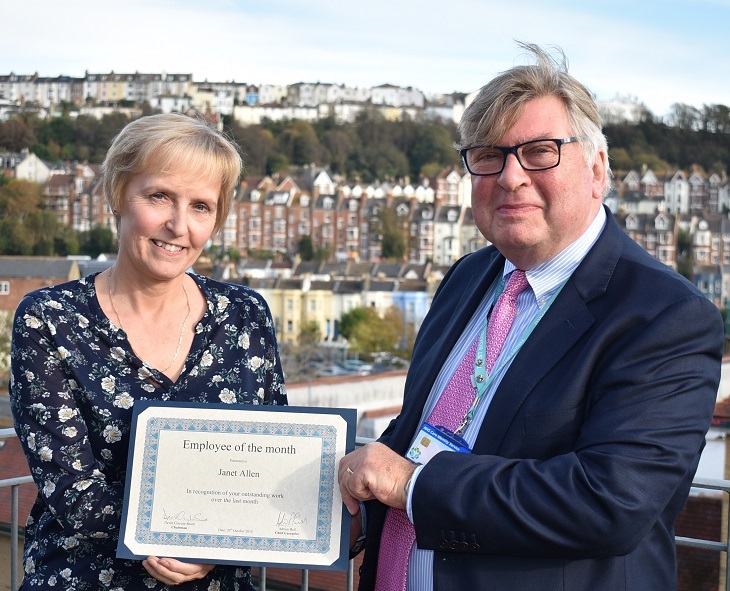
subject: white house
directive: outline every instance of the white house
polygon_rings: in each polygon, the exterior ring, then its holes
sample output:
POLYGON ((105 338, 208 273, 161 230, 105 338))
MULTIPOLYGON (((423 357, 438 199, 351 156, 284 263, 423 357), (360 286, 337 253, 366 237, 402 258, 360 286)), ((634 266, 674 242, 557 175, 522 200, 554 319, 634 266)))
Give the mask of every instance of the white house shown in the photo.
POLYGON ((23 155, 23 159, 16 165, 14 174, 15 178, 31 181, 40 184, 44 183, 51 175, 51 170, 45 163, 34 154, 25 151, 23 155))

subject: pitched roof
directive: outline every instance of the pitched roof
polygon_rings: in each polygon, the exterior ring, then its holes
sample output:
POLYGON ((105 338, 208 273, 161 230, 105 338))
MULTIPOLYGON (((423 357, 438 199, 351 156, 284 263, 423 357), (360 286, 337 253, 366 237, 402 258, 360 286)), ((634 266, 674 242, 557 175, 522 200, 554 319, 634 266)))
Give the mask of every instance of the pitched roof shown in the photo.
POLYGON ((0 256, 0 277, 9 278, 15 278, 56 279, 60 278, 67 279, 71 279, 78 276, 78 265, 77 261, 64 258, 46 257, 38 257, 0 256))
POLYGON ((78 265, 80 274, 83 277, 93 273, 99 273, 109 268, 114 264, 116 259, 115 258, 111 260, 100 260, 78 261, 78 265))

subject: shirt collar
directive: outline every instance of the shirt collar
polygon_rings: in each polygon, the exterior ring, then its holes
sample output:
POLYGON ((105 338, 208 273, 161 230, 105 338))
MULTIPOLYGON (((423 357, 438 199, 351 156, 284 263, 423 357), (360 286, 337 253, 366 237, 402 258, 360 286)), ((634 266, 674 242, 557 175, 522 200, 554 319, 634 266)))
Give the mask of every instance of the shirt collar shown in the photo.
MULTIPOLYGON (((554 291, 566 281, 584 258, 598 238, 606 222, 606 215, 605 208, 601 205, 594 219, 584 233, 577 239, 552 259, 526 272, 528 281, 537 301, 538 307, 542 308, 554 291)), ((517 267, 511 262, 506 259, 502 275, 505 279, 517 267)))

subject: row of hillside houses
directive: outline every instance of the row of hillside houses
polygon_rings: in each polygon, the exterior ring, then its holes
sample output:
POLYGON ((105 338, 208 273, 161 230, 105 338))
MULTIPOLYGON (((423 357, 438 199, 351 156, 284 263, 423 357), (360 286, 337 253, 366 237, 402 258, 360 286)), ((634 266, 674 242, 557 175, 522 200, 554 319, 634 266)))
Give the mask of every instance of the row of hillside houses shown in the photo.
MULTIPOLYGON (((338 180, 325 169, 307 166, 295 175, 245 178, 239 186, 226 225, 214 244, 225 250, 234 249, 244 260, 251 254, 269 253, 280 258, 296 258, 305 239, 309 240, 314 253, 336 262, 377 262, 383 259, 383 246, 395 232, 404 243, 403 262, 449 266, 460 257, 487 244, 474 224, 470 200, 470 176, 452 167, 416 184, 400 183, 349 184, 338 180)), ((658 260, 677 269, 680 232, 688 237, 696 282, 718 306, 724 306, 730 292, 724 278, 730 268, 730 226, 725 212, 730 211, 729 183, 715 174, 706 178, 696 171, 688 175, 680 170, 663 183, 648 181, 657 175, 631 172, 622 179, 606 202, 626 232, 658 260), (678 200, 668 199, 668 195, 687 196, 678 200)), ((84 232, 98 225, 116 231, 114 219, 104 199, 97 165, 81 164, 53 169, 31 154, 0 154, 0 171, 4 166, 6 174, 40 182, 46 209, 54 212, 62 225, 84 232)))
MULTIPOLYGON (((315 252, 323 253, 337 260, 378 260, 382 257, 383 229, 382 215, 384 210, 393 208, 399 231, 407 238, 405 259, 417 262, 433 261, 437 264, 450 264, 460 256, 485 244, 471 217, 468 177, 453 169, 446 169, 434 177, 415 184, 378 183, 369 185, 339 183, 324 169, 306 167, 297 176, 248 178, 240 184, 229 216, 216 244, 226 249, 232 248, 245 256, 254 251, 268 251, 290 256, 296 255, 304 238, 309 237, 315 252)), ((6 173, 40 183, 46 209, 55 213, 60 224, 79 231, 87 231, 97 226, 116 230, 113 216, 104 199, 98 165, 80 164, 58 171, 46 166, 44 175, 37 174, 43 163, 32 153, 6 173)), ((0 167, 16 162, 11 155, 0 154, 0 167)))
MULTIPOLYGON (((42 77, 36 73, 31 75, 0 75, 0 120, 6 119, 19 111, 33 109, 42 117, 56 113, 62 104, 74 104, 80 113, 100 117, 112 110, 122 110, 131 116, 140 116, 143 103, 160 112, 186 112, 191 109, 216 115, 226 115, 243 124, 257 124, 266 118, 274 121, 300 119, 312 121, 331 116, 341 121, 354 121, 358 113, 367 108, 375 108, 388 119, 396 120, 406 114, 412 118, 423 116, 434 119, 458 122, 473 94, 456 93, 427 96, 416 88, 385 84, 367 88, 353 87, 342 84, 300 82, 288 85, 254 84, 231 81, 224 82, 194 81, 191 73, 174 74, 160 73, 87 73, 78 78, 70 76, 42 77)), ((616 96, 612 101, 599 101, 599 111, 606 122, 637 121, 646 109, 635 97, 616 96)))
POLYGON ((230 116, 244 124, 259 123, 264 117, 275 120, 294 119, 314 120, 332 115, 343 121, 353 121, 358 113, 367 107, 379 109, 389 118, 396 119, 407 113, 412 117, 423 115, 458 121, 463 110, 464 94, 457 93, 426 98, 423 92, 415 88, 384 84, 369 88, 352 87, 341 84, 299 82, 291 85, 253 84, 231 81, 224 82, 194 81, 192 74, 103 73, 93 74, 87 71, 82 79, 68 76, 44 77, 37 75, 0 75, 0 119, 6 118, 22 109, 38 109, 39 115, 52 114, 64 103, 76 105, 80 113, 102 116, 112 105, 116 110, 134 105, 138 108, 126 111, 133 115, 142 113, 139 109, 145 103, 157 112, 185 112, 192 109, 207 113, 230 116))
POLYGON ((193 81, 192 74, 164 74, 124 73, 92 74, 87 71, 82 79, 68 76, 50 77, 40 77, 37 73, 32 75, 0 75, 0 97, 14 101, 35 103, 43 107, 49 107, 65 102, 80 106, 87 102, 115 103, 124 101, 137 103, 150 102, 162 96, 186 96, 193 97, 198 93, 212 93, 224 100, 219 101, 220 106, 229 109, 227 114, 231 114, 233 105, 260 105, 283 104, 308 107, 341 102, 369 102, 382 105, 424 107, 426 102, 424 93, 411 87, 405 88, 388 84, 367 88, 351 87, 341 84, 299 82, 291 85, 253 84, 231 81, 223 82, 193 81))
POLYGON ((713 173, 706 175, 694 169, 688 173, 682 170, 673 171, 660 179, 654 171, 648 169, 642 172, 633 170, 622 178, 618 188, 617 200, 621 210, 639 213, 653 213, 660 210, 676 214, 702 215, 706 213, 718 213, 730 211, 730 184, 725 174, 713 173))

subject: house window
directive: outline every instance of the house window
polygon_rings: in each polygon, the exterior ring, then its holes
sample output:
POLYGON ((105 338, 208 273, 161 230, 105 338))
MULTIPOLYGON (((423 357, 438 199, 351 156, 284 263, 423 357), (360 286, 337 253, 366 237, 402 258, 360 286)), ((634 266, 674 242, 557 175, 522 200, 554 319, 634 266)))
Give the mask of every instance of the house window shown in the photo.
POLYGON ((0 295, 9 295, 10 293, 10 283, 7 281, 0 281, 0 295))

